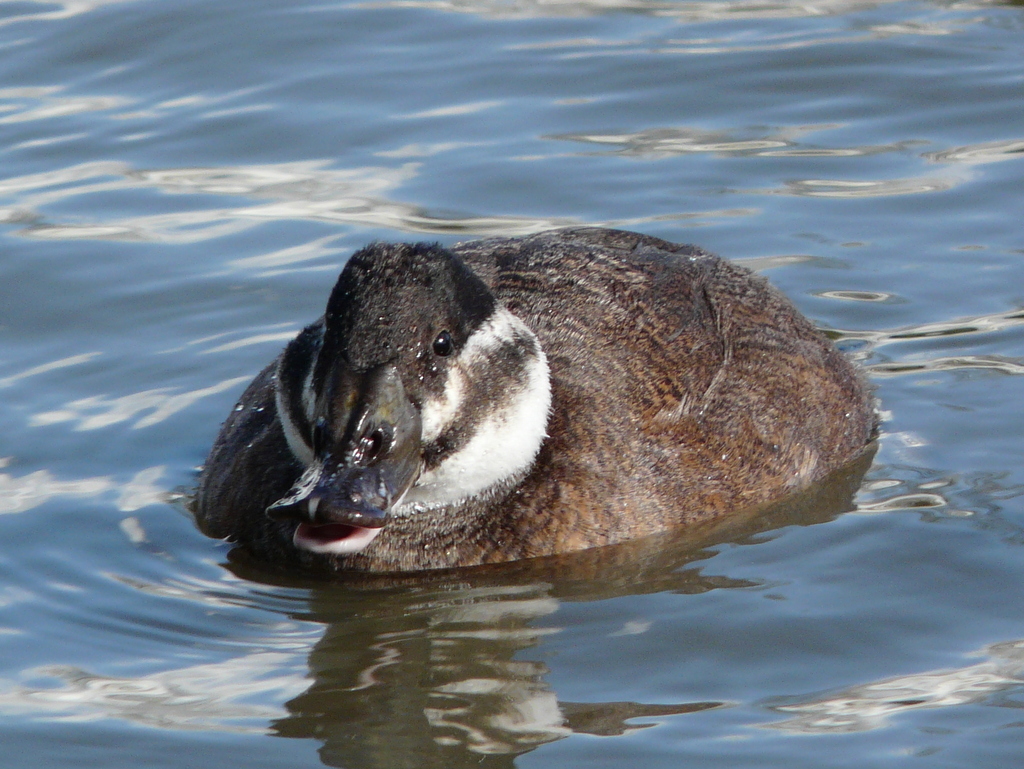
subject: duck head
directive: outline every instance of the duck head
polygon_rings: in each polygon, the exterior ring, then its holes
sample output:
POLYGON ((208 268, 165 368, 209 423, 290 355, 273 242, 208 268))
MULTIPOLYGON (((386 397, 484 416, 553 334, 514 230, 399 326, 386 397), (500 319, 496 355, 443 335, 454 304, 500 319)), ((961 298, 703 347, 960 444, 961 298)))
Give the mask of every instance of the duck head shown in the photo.
POLYGON ((355 254, 346 265, 330 297, 324 318, 302 331, 286 348, 277 369, 276 407, 290 449, 305 470, 287 494, 268 508, 267 515, 296 522, 292 541, 297 548, 323 554, 346 555, 367 549, 394 519, 412 516, 427 509, 451 506, 513 483, 529 469, 544 439, 551 396, 546 358, 534 333, 498 301, 480 278, 454 255, 436 245, 374 244, 355 254))

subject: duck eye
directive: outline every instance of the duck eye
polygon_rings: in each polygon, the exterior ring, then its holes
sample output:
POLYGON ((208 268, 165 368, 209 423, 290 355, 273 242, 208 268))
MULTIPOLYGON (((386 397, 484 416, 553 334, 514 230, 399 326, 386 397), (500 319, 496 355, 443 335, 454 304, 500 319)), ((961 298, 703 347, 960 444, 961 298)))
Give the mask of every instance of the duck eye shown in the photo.
POLYGON ((327 439, 327 421, 324 417, 320 417, 316 421, 313 427, 312 434, 312 447, 314 455, 320 456, 324 450, 327 439))
POLYGON ((443 357, 447 357, 453 352, 454 346, 452 338, 448 331, 442 331, 435 339, 433 343, 433 352, 437 355, 443 357))

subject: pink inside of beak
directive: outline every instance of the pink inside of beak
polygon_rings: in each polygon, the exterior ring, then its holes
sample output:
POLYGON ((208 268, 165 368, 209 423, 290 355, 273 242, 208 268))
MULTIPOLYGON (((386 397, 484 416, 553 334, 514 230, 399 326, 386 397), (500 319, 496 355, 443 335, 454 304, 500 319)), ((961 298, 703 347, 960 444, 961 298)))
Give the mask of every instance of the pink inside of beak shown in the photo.
POLYGON ((348 554, 362 551, 381 532, 381 528, 368 528, 344 524, 333 524, 315 525, 303 522, 295 530, 293 541, 297 547, 316 553, 327 554, 348 554))

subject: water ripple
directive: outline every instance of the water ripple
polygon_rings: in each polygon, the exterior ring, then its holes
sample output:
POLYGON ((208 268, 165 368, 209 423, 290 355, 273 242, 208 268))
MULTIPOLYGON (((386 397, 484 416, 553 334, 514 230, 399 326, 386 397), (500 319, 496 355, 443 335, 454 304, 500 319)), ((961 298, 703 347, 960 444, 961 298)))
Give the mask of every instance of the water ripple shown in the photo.
POLYGON ((828 696, 769 706, 772 711, 794 717, 764 726, 798 734, 829 734, 861 732, 885 727, 895 715, 915 710, 943 708, 980 703, 994 694, 1024 684, 1024 641, 1018 640, 990 645, 976 654, 989 658, 984 662, 959 668, 900 676, 849 688, 828 696))
POLYGON ((79 432, 100 429, 133 419, 144 412, 151 412, 139 419, 132 425, 132 429, 140 429, 152 426, 189 407, 202 398, 232 389, 249 380, 249 375, 227 379, 210 386, 179 393, 170 388, 156 388, 119 397, 91 396, 69 402, 62 409, 38 413, 30 417, 30 425, 36 427, 68 422, 77 423, 73 428, 79 432))
MULTIPOLYGON (((336 234, 268 253, 234 259, 227 263, 228 270, 254 271, 257 276, 268 277, 287 271, 295 271, 298 266, 330 256, 340 255, 343 250, 329 247, 329 245, 340 238, 336 234)), ((304 269, 340 269, 340 264, 313 266, 304 269)))
POLYGON ((398 167, 327 168, 327 160, 263 165, 224 167, 191 167, 160 169, 135 169, 124 163, 104 161, 82 164, 47 172, 0 180, 0 194, 15 198, 12 206, 0 209, 0 221, 27 225, 16 234, 41 239, 92 239, 144 241, 181 244, 198 242, 249 229, 270 220, 309 220, 380 227, 423 233, 471 233, 489 235, 518 235, 578 223, 574 220, 507 216, 438 216, 416 205, 389 200, 385 195, 418 175, 419 163, 406 163, 398 167), (199 194, 240 197, 269 202, 231 207, 177 212, 90 223, 80 218, 73 223, 47 221, 39 209, 83 195, 141 189, 158 191, 166 195, 199 194))
POLYGON ((0 712, 58 721, 76 721, 112 718, 159 729, 240 733, 267 733, 266 721, 287 714, 278 703, 302 692, 308 684, 305 675, 305 655, 260 651, 216 663, 180 668, 138 677, 116 677, 97 674, 72 666, 49 666, 25 672, 29 675, 58 680, 59 686, 32 687, 0 681, 0 712), (276 704, 251 704, 251 699, 259 699, 276 704))
POLYGON ((949 174, 945 176, 926 176, 876 180, 810 179, 786 181, 782 188, 753 189, 743 191, 750 193, 772 195, 790 195, 804 197, 858 199, 938 192, 949 190, 970 179, 963 175, 949 174))
MULTIPOLYGON (((649 160, 691 154, 710 154, 725 157, 841 158, 862 157, 887 153, 906 153, 927 141, 910 139, 887 144, 844 147, 809 145, 802 137, 808 134, 844 128, 843 124, 810 124, 768 128, 751 127, 729 131, 712 131, 688 126, 652 128, 631 132, 597 132, 554 134, 542 138, 608 147, 609 150, 575 154, 586 155, 611 155, 649 160)), ((786 181, 779 187, 731 190, 738 193, 822 198, 860 199, 945 191, 972 179, 971 173, 950 168, 942 173, 891 179, 795 179, 786 181)), ((937 151, 921 156, 933 162, 956 163, 960 166, 1019 157, 1021 142, 1003 142, 997 144, 937 151)))
MULTIPOLYGON (((128 482, 120 484, 111 476, 97 476, 66 480, 57 479, 50 471, 43 469, 22 476, 0 473, 0 515, 24 512, 39 506, 55 498, 96 498, 116 490, 120 490, 115 502, 117 509, 123 512, 133 512, 149 505, 167 502, 170 492, 156 483, 164 474, 166 467, 162 465, 139 470, 128 482)), ((0 458, 0 468, 6 467, 11 458, 0 458)))
POLYGON ((277 332, 257 334, 213 347, 203 351, 199 354, 212 354, 232 351, 244 347, 269 343, 274 342, 289 342, 296 334, 298 330, 293 328, 290 330, 277 332))
POLYGON ((0 20, 0 26, 26 21, 36 21, 45 20, 50 21, 70 18, 87 13, 105 6, 129 2, 132 0, 24 0, 24 2, 10 4, 16 7, 14 12, 0 20))
POLYGON ((401 116, 407 119, 414 119, 456 116, 473 114, 500 106, 504 103, 499 100, 489 100, 455 105, 425 110, 401 116))
POLYGON ((49 372, 82 364, 92 360, 100 354, 98 351, 75 355, 32 367, 23 371, 0 379, 0 388, 5 388, 23 379, 49 372))
POLYGON ((902 494, 879 502, 858 504, 857 512, 870 514, 905 510, 927 508, 939 508, 947 506, 947 500, 939 494, 919 492, 920 493, 902 494))
POLYGON ((129 104, 128 100, 121 97, 87 96, 57 97, 43 99, 41 104, 30 108, 19 109, 4 105, 3 109, 11 112, 0 117, 0 124, 9 124, 56 118, 66 117, 83 113, 114 109, 129 104))
POLYGON ((967 145, 925 154, 924 157, 935 162, 958 163, 974 165, 1024 158, 1024 140, 1018 139, 967 145))
POLYGON ((886 292, 869 291, 857 290, 830 290, 826 291, 816 292, 815 295, 820 297, 848 301, 881 303, 892 301, 897 295, 886 292))
MULTIPOLYGON (((945 36, 962 32, 970 25, 985 22, 985 16, 962 17, 873 25, 841 25, 836 22, 824 27, 818 25, 799 30, 770 34, 766 26, 753 35, 749 26, 729 35, 661 39, 654 35, 629 38, 612 38, 580 37, 510 45, 510 50, 566 51, 558 56, 562 59, 581 59, 613 56, 634 58, 655 55, 695 55, 779 52, 825 45, 831 46, 870 42, 900 36, 945 36)), ((734 21, 751 15, 734 12, 737 6, 726 3, 715 3, 711 11, 726 10, 721 19, 698 13, 679 18, 680 23, 700 23, 723 20, 734 21)), ((843 16, 865 9, 864 5, 836 9, 834 13, 818 13, 804 4, 786 4, 790 17, 805 16, 843 16)), ((959 10, 972 10, 963 5, 959 10)), ((658 16, 673 16, 670 12, 658 16)), ((674 8, 686 7, 682 3, 674 8)))
MULTIPOLYGON (((966 334, 991 333, 998 332, 1024 325, 1024 309, 1018 309, 985 315, 966 317, 905 327, 887 331, 861 330, 829 330, 828 335, 837 340, 855 340, 867 342, 872 348, 903 341, 948 337, 966 334)), ((1005 360, 999 356, 961 356, 961 360, 1005 360)))
POLYGON ((420 8, 501 18, 510 17, 579 17, 624 12, 670 18, 680 22, 693 23, 745 19, 777 19, 837 16, 872 9, 897 0, 820 0, 809 2, 794 2, 758 0, 727 0, 721 3, 710 0, 691 2, 667 2, 663 0, 513 0, 509 2, 502 0, 383 0, 363 3, 356 7, 371 8, 420 8))
MULTIPOLYGON (((14 234, 39 239, 80 240, 94 239, 189 244, 240 232, 269 221, 304 220, 372 226, 417 233, 492 236, 518 236, 553 228, 582 224, 577 218, 435 215, 418 206, 389 200, 384 195, 417 175, 419 163, 407 163, 398 168, 364 167, 353 169, 327 169, 325 160, 257 166, 139 170, 122 163, 104 162, 82 164, 54 171, 0 180, 0 194, 15 198, 12 206, 0 209, 0 222, 26 225, 14 234), (232 207, 185 211, 90 223, 79 217, 74 223, 47 221, 39 210, 81 195, 139 189, 154 190, 167 195, 200 194, 249 198, 264 202, 232 207)), ((261 275, 272 275, 334 251, 326 247, 329 237, 295 248, 228 262, 228 269, 257 269, 261 275)), ((626 228, 649 222, 683 220, 698 223, 710 219, 756 215, 756 208, 727 209, 663 214, 593 223, 626 228)), ((323 264, 312 269, 328 269, 323 264)))
POLYGON ((909 140, 889 144, 842 147, 802 146, 801 139, 805 135, 843 128, 843 124, 828 123, 769 127, 750 127, 725 131, 713 131, 689 126, 650 128, 632 132, 596 132, 557 134, 544 137, 553 140, 568 141, 612 147, 606 154, 653 159, 687 154, 708 153, 723 156, 812 157, 859 157, 901 151, 926 142, 909 140))
POLYGON ((978 355, 976 356, 963 356, 941 357, 917 361, 902 362, 898 361, 869 364, 865 367, 874 377, 888 377, 925 372, 986 369, 1014 375, 1024 374, 1024 361, 997 355, 978 355))
POLYGON ((46 470, 39 470, 18 478, 6 473, 0 473, 0 514, 20 513, 38 506, 51 499, 60 497, 81 498, 96 497, 114 488, 115 484, 109 476, 94 477, 71 480, 59 480, 46 470))

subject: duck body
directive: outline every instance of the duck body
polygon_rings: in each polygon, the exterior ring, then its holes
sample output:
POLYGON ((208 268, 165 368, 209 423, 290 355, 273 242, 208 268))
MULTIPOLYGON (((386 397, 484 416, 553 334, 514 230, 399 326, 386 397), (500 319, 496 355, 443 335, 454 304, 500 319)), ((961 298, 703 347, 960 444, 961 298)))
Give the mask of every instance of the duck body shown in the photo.
POLYGON ((254 380, 224 424, 200 477, 195 506, 200 527, 209 535, 234 540, 260 559, 278 564, 331 570, 406 571, 501 562, 612 544, 778 500, 812 483, 861 455, 875 434, 873 397, 853 365, 766 280, 702 250, 630 232, 585 228, 463 243, 448 249, 428 245, 374 244, 355 254, 342 272, 323 317, 307 328, 254 380))

